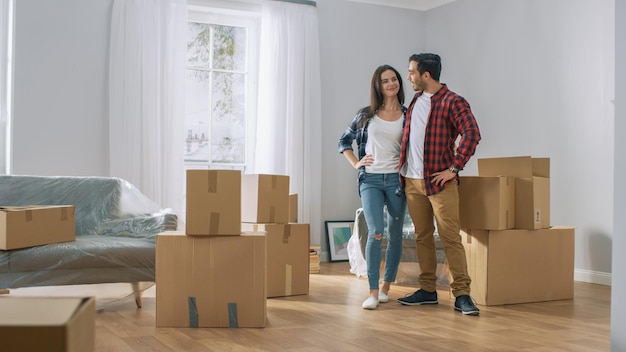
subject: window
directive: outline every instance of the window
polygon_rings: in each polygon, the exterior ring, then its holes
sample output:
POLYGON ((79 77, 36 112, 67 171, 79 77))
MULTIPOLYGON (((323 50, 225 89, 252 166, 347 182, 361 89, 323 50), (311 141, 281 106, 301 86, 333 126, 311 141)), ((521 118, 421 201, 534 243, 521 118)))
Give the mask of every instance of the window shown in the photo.
POLYGON ((252 13, 225 13, 219 10, 196 9, 189 12, 186 81, 185 134, 185 169, 207 168, 214 169, 240 169, 243 173, 253 160, 254 132, 256 117, 256 96, 259 18, 252 13))

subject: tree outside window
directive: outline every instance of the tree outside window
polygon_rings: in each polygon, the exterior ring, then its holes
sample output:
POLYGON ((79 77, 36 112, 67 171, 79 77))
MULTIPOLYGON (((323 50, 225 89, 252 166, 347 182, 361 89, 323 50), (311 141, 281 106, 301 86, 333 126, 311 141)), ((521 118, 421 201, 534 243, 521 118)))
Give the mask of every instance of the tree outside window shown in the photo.
POLYGON ((185 144, 185 162, 188 168, 208 164, 209 167, 240 169, 244 172, 246 161, 246 131, 248 71, 246 66, 248 34, 247 27, 242 27, 195 22, 189 22, 188 31, 186 89, 185 144))

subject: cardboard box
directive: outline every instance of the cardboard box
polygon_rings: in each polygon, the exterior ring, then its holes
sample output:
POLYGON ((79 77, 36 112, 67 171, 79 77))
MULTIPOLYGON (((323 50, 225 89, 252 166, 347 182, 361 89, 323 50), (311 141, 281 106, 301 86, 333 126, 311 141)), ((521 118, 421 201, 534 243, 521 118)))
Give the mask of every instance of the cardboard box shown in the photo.
POLYGON ((529 156, 518 156, 516 157, 486 158, 478 158, 478 170, 479 176, 512 176, 522 178, 540 177, 549 178, 550 176, 550 158, 533 158, 529 156))
POLYGON ((516 203, 515 228, 520 229, 544 229, 550 227, 550 179, 542 177, 534 177, 530 178, 516 178, 516 203))
POLYGON ((531 230, 519 229, 497 231, 479 230, 462 230, 461 234, 467 258, 469 275, 472 279, 471 295, 479 305, 498 305, 568 299, 572 299, 574 292, 574 236, 575 232, 573 227, 552 227, 548 229, 531 230))
POLYGON ((188 236, 179 232, 165 232, 157 235, 156 250, 156 327, 264 327, 266 323, 266 237, 262 235, 216 236, 188 236))
POLYGON ((241 172, 237 170, 187 170, 186 193, 186 234, 191 236, 198 235, 233 235, 238 236, 242 233, 240 229, 241 219, 241 172))
POLYGON ((319 274, 321 269, 320 264, 320 246, 310 246, 309 253, 309 274, 319 274))
POLYGON ((464 176, 460 177, 459 190, 459 217, 462 228, 473 229, 479 229, 498 230, 511 229, 515 227, 515 177, 509 176, 464 176))
POLYGON ((541 229, 550 227, 550 165, 549 158, 532 158, 529 156, 494 158, 478 159, 478 170, 479 176, 516 176, 515 225, 515 229, 541 229))
POLYGON ((261 232, 266 235, 267 277, 267 297, 276 297, 308 294, 309 290, 310 229, 309 224, 256 224, 242 223, 243 232, 261 232))
POLYGON ((0 207, 0 249, 6 250, 29 247, 53 243, 66 242, 75 240, 75 210, 74 206, 68 205, 34 205, 30 206, 4 206, 0 207))
POLYGON ((249 174, 247 175, 242 175, 242 191, 241 195, 242 213, 242 222, 253 223, 287 223, 289 219, 289 176, 258 174, 249 174))
POLYGON ((288 222, 291 223, 297 223, 298 221, 298 194, 294 193, 290 194, 289 195, 289 203, 288 222))
POLYGON ((3 351, 20 352, 42 351, 51 352, 89 352, 95 350, 95 299, 91 297, 82 298, 50 297, 45 298, 37 297, 2 297, 0 301, 0 341, 3 351))

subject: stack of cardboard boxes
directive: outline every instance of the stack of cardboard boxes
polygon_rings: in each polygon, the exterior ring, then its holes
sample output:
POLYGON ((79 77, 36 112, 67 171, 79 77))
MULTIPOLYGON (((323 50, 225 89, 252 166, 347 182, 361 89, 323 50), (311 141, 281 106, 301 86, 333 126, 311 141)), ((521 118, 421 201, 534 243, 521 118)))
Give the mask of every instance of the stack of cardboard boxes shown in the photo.
POLYGON ((478 159, 479 176, 461 176, 459 185, 461 234, 466 253, 469 273, 472 278, 471 294, 478 304, 494 305, 533 302, 573 298, 574 227, 550 226, 550 159, 544 158, 522 157, 478 159))
POLYGON ((238 170, 187 170, 186 228, 185 233, 167 232, 157 235, 156 262, 156 318, 158 327, 264 327, 266 323, 266 297, 308 293, 308 258, 309 224, 287 224, 289 209, 289 176, 269 175, 243 175, 238 170), (299 261, 303 261, 306 275, 301 272, 299 261))
POLYGON ((309 290, 309 258, 310 228, 309 224, 297 223, 297 195, 289 195, 289 177, 274 175, 243 175, 242 192, 242 229, 245 233, 262 231, 266 234, 267 242, 267 297, 277 297, 307 294, 309 290))

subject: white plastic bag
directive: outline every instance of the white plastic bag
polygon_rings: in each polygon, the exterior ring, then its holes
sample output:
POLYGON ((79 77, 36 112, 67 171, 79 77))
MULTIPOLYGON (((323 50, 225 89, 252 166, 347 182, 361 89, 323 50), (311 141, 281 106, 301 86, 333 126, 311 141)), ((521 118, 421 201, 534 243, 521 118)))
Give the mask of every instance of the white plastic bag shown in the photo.
POLYGON ((350 272, 354 274, 358 277, 362 277, 367 278, 367 264, 365 259, 363 255, 364 250, 361 247, 361 242, 359 236, 359 215, 363 212, 362 208, 358 208, 356 212, 354 226, 353 231, 347 245, 347 249, 350 266, 350 272))

